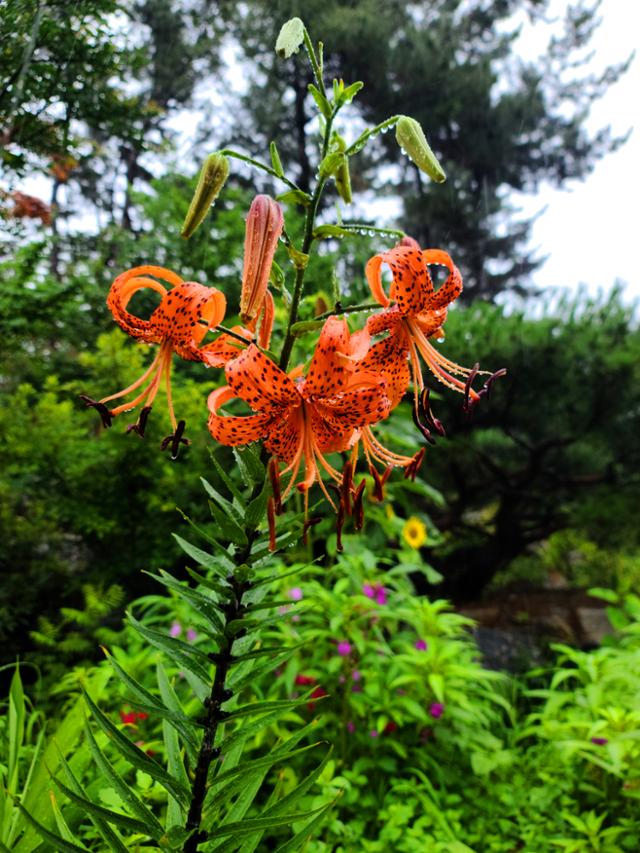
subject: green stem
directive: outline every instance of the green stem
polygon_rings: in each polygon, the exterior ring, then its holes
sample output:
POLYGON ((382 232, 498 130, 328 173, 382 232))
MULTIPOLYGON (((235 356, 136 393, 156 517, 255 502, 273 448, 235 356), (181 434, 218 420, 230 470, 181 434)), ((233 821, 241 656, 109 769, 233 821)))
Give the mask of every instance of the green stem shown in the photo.
POLYGON ((378 309, 382 306, 376 302, 371 302, 369 303, 364 303, 359 305, 344 307, 339 303, 336 303, 333 309, 318 316, 313 318, 316 321, 324 320, 332 316, 354 313, 378 309))
POLYGON ((231 337, 236 339, 246 345, 251 342, 245 337, 224 326, 225 325, 218 324, 213 330, 221 332, 231 337))
POLYGON ((281 175, 272 168, 261 162, 253 158, 241 154, 230 149, 225 148, 219 152, 220 154, 240 160, 249 164, 267 173, 278 180, 280 180, 292 189, 300 191, 300 188, 294 182, 282 175, 281 175))
POLYGON ((310 60, 315 80, 319 90, 325 99, 327 98, 326 91, 324 84, 322 71, 318 63, 314 48, 307 30, 304 26, 304 44, 310 60))
POLYGON ((382 131, 395 125, 403 117, 400 115, 396 115, 387 119, 374 127, 369 129, 361 134, 361 135, 345 152, 345 156, 350 156, 359 152, 365 145, 369 138, 376 135, 382 131))

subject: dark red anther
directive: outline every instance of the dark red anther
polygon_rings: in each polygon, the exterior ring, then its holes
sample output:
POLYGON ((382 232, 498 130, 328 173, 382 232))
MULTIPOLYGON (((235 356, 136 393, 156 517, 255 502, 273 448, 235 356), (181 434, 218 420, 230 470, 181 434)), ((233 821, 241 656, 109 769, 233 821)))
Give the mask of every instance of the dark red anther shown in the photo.
POLYGON ((127 434, 133 431, 137 433, 140 437, 144 437, 147 421, 152 408, 151 406, 146 406, 141 409, 137 422, 133 424, 128 425, 126 429, 127 434))
POLYGON ((100 416, 102 423, 105 428, 109 428, 112 424, 112 417, 111 412, 104 403, 94 400, 87 395, 82 394, 78 396, 89 407, 95 408, 100 416))
POLYGON ((351 503, 351 494, 353 486, 353 467, 350 460, 344 464, 342 479, 341 497, 346 515, 351 515, 352 510, 351 503))
POLYGON ((406 479, 411 479, 413 482, 421 465, 426 453, 425 449, 423 448, 415 454, 410 464, 405 468, 404 477, 406 479))
POLYGON ((342 501, 341 501, 338 507, 336 525, 336 552, 343 552, 342 537, 342 531, 344 523, 344 507, 342 501))
POLYGON ((268 473, 270 480, 274 502, 275 512, 278 515, 282 513, 283 509, 281 500, 280 475, 278 464, 274 457, 271 457, 267 467, 268 473))
POLYGON ((354 527, 356 531, 361 531, 364 523, 364 507, 363 500, 366 482, 363 479, 355 491, 353 505, 354 527))
POLYGON ((435 441, 431 434, 431 431, 421 422, 421 410, 420 399, 414 399, 414 403, 412 411, 412 415, 415 426, 417 427, 425 439, 431 444, 435 444, 435 441))
POLYGON ((369 468, 370 473, 374 480, 374 490, 372 496, 374 500, 380 501, 384 500, 384 487, 393 469, 392 465, 387 467, 381 476, 375 467, 370 463, 369 468))
POLYGON ((308 518, 304 521, 302 538, 303 544, 307 545, 307 535, 310 528, 318 524, 322 519, 319 517, 314 517, 312 518, 308 518))
POLYGON ((479 363, 476 363, 473 367, 467 379, 465 384, 463 404, 463 410, 466 414, 470 412, 477 401, 478 396, 472 403, 470 397, 473 382, 479 371, 479 363))
POLYGON ((478 393, 479 397, 483 397, 489 398, 491 389, 494 382, 507 374, 507 368, 502 368, 490 375, 484 384, 482 388, 478 393))
POLYGON ((446 437, 446 431, 441 421, 434 416, 430 404, 430 388, 424 388, 420 396, 420 407, 427 426, 435 431, 442 437, 446 437))
POLYGON ((187 446, 191 443, 190 440, 183 437, 186 424, 185 420, 180 420, 174 433, 164 438, 161 443, 161 450, 165 450, 169 445, 171 448, 171 456, 172 460, 176 460, 178 456, 179 450, 181 444, 187 446))
POLYGON ((267 501, 267 515, 269 530, 269 551, 273 553, 276 549, 276 514, 274 498, 270 496, 267 501))

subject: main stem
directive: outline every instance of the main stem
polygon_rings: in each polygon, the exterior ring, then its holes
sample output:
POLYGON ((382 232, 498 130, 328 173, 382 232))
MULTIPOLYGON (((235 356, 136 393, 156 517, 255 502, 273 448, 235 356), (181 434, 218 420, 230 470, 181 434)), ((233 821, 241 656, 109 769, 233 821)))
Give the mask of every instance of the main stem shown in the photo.
MULTIPOLYGON (((216 667, 211 693, 205 703, 206 707, 205 729, 194 773, 191 802, 185 827, 189 831, 195 830, 183 847, 183 853, 197 853, 200 843, 206 840, 206 834, 200 831, 204 802, 208 786, 208 777, 211 764, 219 755, 219 749, 214 745, 219 725, 224 720, 225 714, 221 706, 232 697, 225 684, 232 661, 232 646, 238 635, 230 636, 225 632, 222 636, 220 649, 210 657, 215 661, 216 667)), ((242 597, 250 589, 250 582, 240 582, 232 573, 228 578, 232 589, 231 596, 224 609, 227 624, 242 617, 243 612, 242 597)), ((246 563, 250 556, 253 543, 257 535, 256 530, 247 530, 248 543, 236 557, 236 567, 246 563)))

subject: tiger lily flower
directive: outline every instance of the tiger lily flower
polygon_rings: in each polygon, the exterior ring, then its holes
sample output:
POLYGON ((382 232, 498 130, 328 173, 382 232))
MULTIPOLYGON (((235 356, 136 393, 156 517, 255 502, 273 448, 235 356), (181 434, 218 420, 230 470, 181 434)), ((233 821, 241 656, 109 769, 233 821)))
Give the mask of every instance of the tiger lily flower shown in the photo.
POLYGON ((477 364, 472 368, 462 367, 444 356, 433 346, 430 339, 444 336, 443 327, 446 320, 448 307, 462 292, 463 287, 461 274, 447 253, 438 249, 421 250, 417 242, 411 238, 405 238, 400 245, 369 260, 366 269, 366 274, 372 294, 385 310, 368 319, 367 331, 373 335, 389 330, 391 357, 400 362, 409 358, 414 388, 414 410, 417 414, 424 406, 424 381, 420 365, 420 355, 438 382, 465 395, 465 409, 469 409, 486 393, 492 381, 504 372, 494 373, 480 393, 471 388, 474 376, 488 371, 479 371, 477 364), (435 291, 429 269, 429 265, 440 265, 448 268, 449 274, 445 282, 435 291), (381 269, 383 264, 389 265, 393 279, 388 297, 382 285, 381 269))
POLYGON ((359 345, 350 335, 344 318, 330 317, 323 328, 306 376, 299 367, 287 375, 253 344, 227 364, 225 371, 228 385, 213 391, 209 397, 209 431, 216 440, 225 445, 238 446, 263 439, 266 448, 284 468, 277 476, 292 475, 281 499, 286 498, 294 486, 308 498, 308 491, 316 480, 332 506, 336 508, 322 479, 323 471, 341 487, 344 478, 326 459, 325 454, 344 451, 352 447, 362 427, 387 417, 391 407, 384 378, 360 367, 354 357, 359 345), (219 413, 221 406, 238 397, 250 406, 254 414, 246 416, 224 416, 219 413), (297 482, 301 468, 305 472, 302 480, 297 482))
POLYGON ((131 336, 146 343, 159 345, 159 350, 152 362, 139 378, 125 389, 96 401, 85 395, 80 395, 87 405, 97 409, 105 427, 109 427, 113 417, 144 404, 137 422, 128 428, 143 436, 150 411, 163 379, 165 383, 169 415, 174 432, 163 441, 163 449, 171 444, 174 459, 180 444, 189 443, 183 438, 184 421, 177 422, 173 407, 170 379, 172 357, 174 353, 186 360, 216 365, 224 353, 227 342, 218 340, 204 347, 200 345, 206 333, 221 322, 225 314, 226 300, 223 293, 195 282, 186 282, 174 272, 161 267, 147 265, 133 268, 117 277, 112 285, 107 298, 107 304, 119 326, 131 336), (150 289, 160 294, 162 300, 147 321, 127 311, 128 303, 134 294, 141 289, 150 289), (131 396, 137 390, 137 396, 114 407, 106 405, 112 401, 131 396), (161 281, 169 285, 168 289, 161 281))

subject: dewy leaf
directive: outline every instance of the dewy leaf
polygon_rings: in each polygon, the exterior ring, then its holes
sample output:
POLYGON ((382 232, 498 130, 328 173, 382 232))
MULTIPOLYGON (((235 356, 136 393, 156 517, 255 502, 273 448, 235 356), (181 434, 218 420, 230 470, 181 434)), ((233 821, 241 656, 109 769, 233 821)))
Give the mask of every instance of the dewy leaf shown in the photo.
POLYGON ((299 17, 294 17, 288 21, 282 26, 276 42, 275 50, 278 56, 284 59, 288 58, 298 51, 304 40, 304 35, 305 29, 303 21, 299 17))
POLYGON ((271 141, 269 146, 272 165, 274 170, 278 175, 279 177, 283 177, 285 173, 282 164, 277 148, 275 141, 271 141))
POLYGON ((311 204, 313 199, 308 193, 298 189, 293 189, 277 195, 275 200, 290 204, 298 204, 308 208, 311 204))
POLYGON ((227 565, 225 565, 223 560, 201 549, 187 541, 177 534, 172 534, 179 545, 185 553, 199 565, 216 571, 220 574, 226 576, 228 568, 232 565, 230 560, 227 559, 227 565))
POLYGON ((322 116, 328 121, 331 117, 332 112, 331 107, 325 96, 321 93, 315 85, 310 83, 308 86, 308 90, 314 99, 322 116))

